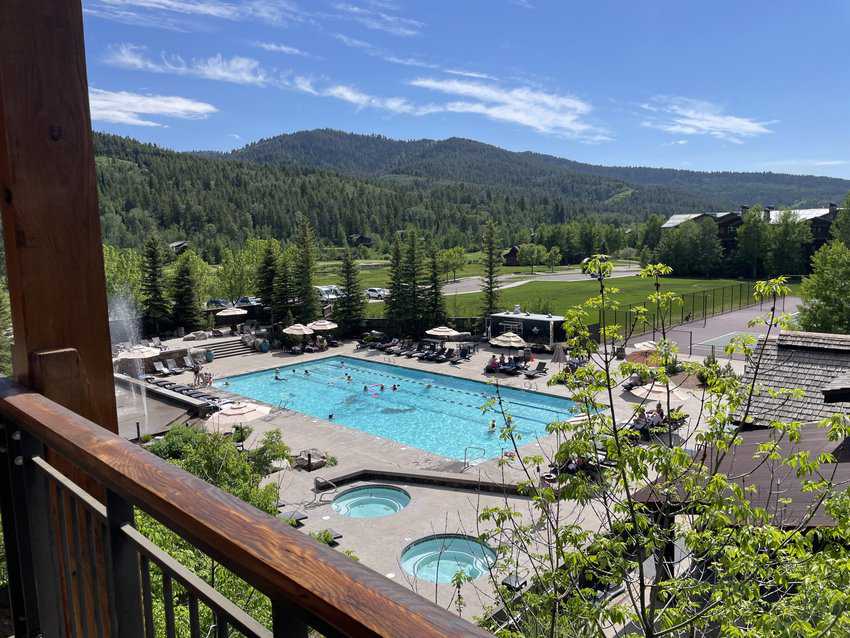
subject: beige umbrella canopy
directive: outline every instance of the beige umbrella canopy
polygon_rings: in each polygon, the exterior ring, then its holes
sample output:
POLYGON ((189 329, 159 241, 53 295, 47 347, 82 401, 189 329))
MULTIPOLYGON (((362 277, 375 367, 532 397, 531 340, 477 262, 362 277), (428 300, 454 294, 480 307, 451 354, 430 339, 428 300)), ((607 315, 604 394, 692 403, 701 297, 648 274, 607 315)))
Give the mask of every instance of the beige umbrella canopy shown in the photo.
POLYGON ((221 317, 235 317, 244 316, 248 314, 247 310, 240 308, 233 307, 231 308, 227 308, 216 313, 216 316, 221 317))
POLYGON ((490 339, 489 343, 494 346, 498 347, 513 348, 523 348, 526 346, 526 342, 518 335, 512 332, 506 332, 494 338, 490 339))
POLYGON ((460 335, 461 333, 449 327, 443 326, 439 326, 426 331, 426 333, 430 336, 441 338, 448 339, 454 338, 460 335))
POLYGON ((317 332, 334 330, 339 326, 335 323, 325 319, 321 319, 307 324, 307 328, 317 332))
POLYGON ((294 324, 282 330, 286 334, 298 336, 305 336, 309 335, 314 334, 314 330, 308 327, 301 324, 294 324))
MULTIPOLYGON (((642 401, 655 402, 660 402, 665 403, 667 399, 667 390, 665 385, 660 383, 649 383, 644 385, 633 388, 630 392, 642 401)), ((682 399, 676 390, 671 389, 671 399, 681 401, 682 399)))

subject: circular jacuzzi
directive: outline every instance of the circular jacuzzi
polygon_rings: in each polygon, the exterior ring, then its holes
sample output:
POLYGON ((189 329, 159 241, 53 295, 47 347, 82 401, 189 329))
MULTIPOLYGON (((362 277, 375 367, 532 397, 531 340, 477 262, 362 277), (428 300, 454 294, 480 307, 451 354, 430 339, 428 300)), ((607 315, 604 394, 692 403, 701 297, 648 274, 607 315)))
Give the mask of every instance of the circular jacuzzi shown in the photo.
POLYGON ((340 515, 356 518, 375 518, 387 516, 398 513, 408 505, 411 499, 409 493, 400 488, 384 485, 354 487, 341 493, 332 501, 332 509, 340 515))
POLYGON ((491 548, 474 537, 456 534, 438 534, 420 539, 407 546, 401 554, 401 566, 408 574, 426 581, 438 583, 449 583, 456 574, 461 571, 470 579, 475 579, 483 575, 496 560, 496 552, 491 548))

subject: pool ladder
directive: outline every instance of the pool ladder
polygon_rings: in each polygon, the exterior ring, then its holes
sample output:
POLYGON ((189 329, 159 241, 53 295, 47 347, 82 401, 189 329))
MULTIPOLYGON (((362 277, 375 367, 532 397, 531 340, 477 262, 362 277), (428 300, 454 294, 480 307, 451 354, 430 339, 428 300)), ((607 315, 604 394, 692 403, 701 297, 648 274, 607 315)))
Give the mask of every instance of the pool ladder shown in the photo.
POLYGON ((323 496, 328 495, 334 496, 338 490, 338 486, 331 481, 320 476, 314 477, 314 498, 310 505, 314 507, 330 501, 321 500, 323 496))
POLYGON ((464 471, 472 466, 472 461, 477 460, 483 460, 486 456, 486 449, 481 447, 475 446, 467 446, 464 450, 464 458, 463 467, 461 471, 464 471), (481 453, 480 455, 473 457, 472 458, 469 454, 470 451, 477 451, 481 453))

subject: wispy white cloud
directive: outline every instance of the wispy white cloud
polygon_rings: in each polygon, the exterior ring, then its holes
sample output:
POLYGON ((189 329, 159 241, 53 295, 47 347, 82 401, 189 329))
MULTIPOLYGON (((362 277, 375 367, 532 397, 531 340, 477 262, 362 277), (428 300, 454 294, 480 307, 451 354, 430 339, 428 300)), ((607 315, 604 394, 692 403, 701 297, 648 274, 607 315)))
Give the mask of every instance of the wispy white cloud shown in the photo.
POLYGON ((480 72, 456 69, 451 69, 447 68, 442 71, 448 74, 471 78, 478 79, 492 80, 496 82, 497 78, 487 74, 480 72))
POLYGON ((376 48, 371 43, 344 35, 340 33, 336 33, 332 36, 346 46, 353 48, 357 48, 367 50, 375 50, 376 48))
POLYGON ((348 3, 335 3, 333 8, 340 12, 340 16, 352 19, 368 29, 377 30, 395 35, 408 37, 418 35, 424 25, 422 22, 398 15, 393 15, 379 9, 372 9, 348 3))
POLYGON ((312 15, 300 7, 293 0, 244 0, 237 2, 229 2, 221 0, 87 0, 85 11, 90 15, 105 19, 139 26, 154 27, 183 31, 193 31, 204 29, 205 25, 198 20, 203 18, 233 21, 250 20, 274 25, 296 22, 304 22, 312 19, 312 15))
POLYGON ((707 101, 678 97, 659 96, 647 103, 641 105, 642 109, 653 114, 642 122, 643 126, 660 130, 677 135, 706 135, 732 143, 741 144, 745 138, 749 138, 773 132, 768 127, 776 121, 758 121, 751 118, 726 114, 720 106, 707 101))
POLYGON ((368 108, 386 111, 396 114, 413 115, 424 115, 435 111, 435 107, 428 105, 416 105, 406 98, 392 96, 388 97, 371 95, 355 87, 349 85, 336 83, 326 84, 318 84, 312 79, 302 76, 294 76, 284 80, 283 84, 288 88, 315 96, 336 99, 354 105, 359 109, 368 108))
POLYGON ((262 42, 256 42, 255 46, 270 52, 306 57, 312 57, 310 54, 295 47, 290 46, 278 43, 262 42))
POLYGON ((350 37, 336 32, 333 37, 348 47, 361 50, 368 55, 379 58, 389 63, 405 66, 435 70, 454 75, 480 79, 497 80, 492 76, 481 72, 448 68, 444 68, 437 64, 414 57, 404 57, 395 55, 370 43, 350 37))
POLYGON ((534 5, 528 0, 510 0, 510 3, 516 6, 527 9, 533 9, 534 5))
POLYGON ((494 120, 508 122, 531 128, 539 132, 575 138, 591 142, 607 141, 611 139, 609 132, 586 121, 585 117, 593 110, 588 102, 569 95, 561 95, 532 89, 525 87, 506 89, 493 84, 451 79, 420 78, 409 82, 413 86, 466 99, 443 104, 439 109, 449 112, 479 114, 494 120))
POLYGON ((99 0, 97 4, 108 6, 178 13, 190 15, 198 15, 229 19, 237 19, 241 11, 239 5, 213 0, 99 0))
POLYGON ((162 55, 158 62, 146 56, 144 47, 128 44, 121 44, 112 48, 105 61, 114 66, 136 70, 198 77, 204 79, 249 85, 263 86, 270 83, 271 79, 267 71, 263 69, 259 62, 251 58, 236 56, 227 59, 220 54, 208 58, 194 59, 187 61, 178 55, 162 55))
POLYGON ((90 87, 89 95, 92 120, 97 121, 129 125, 152 127, 165 126, 160 123, 147 118, 151 116, 185 119, 203 119, 216 112, 217 108, 210 104, 178 96, 168 96, 149 94, 142 94, 124 91, 109 91, 90 87))

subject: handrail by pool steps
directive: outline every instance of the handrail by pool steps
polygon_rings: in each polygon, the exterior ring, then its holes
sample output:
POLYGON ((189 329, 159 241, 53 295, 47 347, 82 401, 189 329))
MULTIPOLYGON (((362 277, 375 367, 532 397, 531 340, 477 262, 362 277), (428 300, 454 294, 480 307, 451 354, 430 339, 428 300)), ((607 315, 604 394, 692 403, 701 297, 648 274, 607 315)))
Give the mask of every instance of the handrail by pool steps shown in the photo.
POLYGON ((467 446, 464 450, 464 458, 463 471, 464 471, 473 465, 471 461, 476 460, 484 460, 486 457, 486 449, 478 446, 467 446), (469 451, 478 451, 482 453, 473 459, 474 458, 469 457, 469 451))

